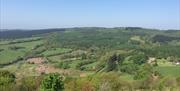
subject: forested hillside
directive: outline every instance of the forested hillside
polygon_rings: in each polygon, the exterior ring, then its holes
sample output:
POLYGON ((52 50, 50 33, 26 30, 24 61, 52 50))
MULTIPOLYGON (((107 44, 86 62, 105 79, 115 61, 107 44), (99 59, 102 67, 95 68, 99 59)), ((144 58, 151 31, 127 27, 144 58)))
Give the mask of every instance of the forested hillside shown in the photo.
POLYGON ((32 30, 19 30, 21 29, 17 30, 19 29, 13 30, 2 30, 4 29, 0 30, 0 39, 7 39, 22 38, 33 37, 34 36, 47 33, 59 31, 64 31, 64 29, 46 29, 32 30))

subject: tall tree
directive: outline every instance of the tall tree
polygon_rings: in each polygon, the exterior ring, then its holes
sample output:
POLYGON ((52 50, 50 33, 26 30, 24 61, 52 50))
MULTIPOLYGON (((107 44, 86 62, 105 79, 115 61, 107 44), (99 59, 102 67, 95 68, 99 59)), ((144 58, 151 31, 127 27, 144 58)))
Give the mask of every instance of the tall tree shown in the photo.
POLYGON ((114 54, 109 58, 109 60, 107 62, 107 71, 109 71, 116 70, 118 67, 119 63, 121 60, 121 59, 120 55, 114 54))

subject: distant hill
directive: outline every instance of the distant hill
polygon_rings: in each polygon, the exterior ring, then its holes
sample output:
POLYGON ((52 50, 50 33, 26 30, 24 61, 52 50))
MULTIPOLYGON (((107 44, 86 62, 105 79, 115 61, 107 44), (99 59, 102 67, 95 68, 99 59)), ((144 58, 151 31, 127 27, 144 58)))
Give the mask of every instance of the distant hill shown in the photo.
POLYGON ((53 32, 61 31, 65 31, 65 29, 61 28, 63 29, 46 29, 32 30, 0 30, 0 39, 7 39, 22 38, 31 37, 35 35, 43 34, 53 32))
MULTIPOLYGON (((86 31, 101 30, 121 30, 126 31, 133 34, 140 34, 144 35, 144 33, 146 33, 150 34, 160 32, 156 29, 150 29, 138 27, 117 27, 113 28, 97 27, 77 27, 73 28, 57 28, 47 29, 43 29, 27 30, 22 30, 18 29, 14 30, 4 29, 0 29, 0 39, 7 39, 22 38, 31 37, 37 35, 35 36, 42 34, 61 31, 67 31, 65 30, 72 31, 86 31)), ((163 32, 169 34, 174 35, 178 35, 175 37, 179 36, 179 31, 177 30, 163 30, 163 32)))

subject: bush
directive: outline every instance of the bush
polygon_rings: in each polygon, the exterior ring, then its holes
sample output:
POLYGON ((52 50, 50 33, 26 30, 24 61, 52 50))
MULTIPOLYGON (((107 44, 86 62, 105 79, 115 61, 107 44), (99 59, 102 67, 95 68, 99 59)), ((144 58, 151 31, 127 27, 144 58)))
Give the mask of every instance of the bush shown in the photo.
POLYGON ((8 71, 4 70, 0 70, 0 86, 4 86, 15 82, 15 75, 11 73, 8 71))
POLYGON ((64 88, 64 84, 62 76, 61 76, 57 73, 53 73, 46 75, 42 81, 41 83, 40 90, 41 91, 62 91, 64 88))
POLYGON ((124 64, 120 66, 120 71, 123 72, 130 74, 135 74, 138 69, 138 65, 136 64, 131 63, 127 64, 124 64))
POLYGON ((40 83, 42 79, 41 80, 42 76, 38 76, 40 77, 27 77, 23 78, 19 81, 22 83, 16 86, 16 90, 21 91, 38 91, 38 89, 40 85, 40 83))
POLYGON ((141 53, 133 55, 131 59, 132 59, 135 64, 139 64, 140 65, 146 63, 146 62, 148 59, 148 58, 144 53, 141 53))
POLYGON ((8 71, 4 70, 0 70, 0 91, 12 91, 14 83, 15 83, 15 75, 11 73, 8 71))
POLYGON ((99 90, 97 91, 133 91, 130 89, 132 89, 130 85, 131 84, 126 81, 122 79, 120 79, 120 75, 114 72, 108 72, 110 73, 106 73, 102 75, 101 75, 99 79, 100 79, 99 90))
POLYGON ((135 80, 140 79, 145 79, 150 76, 153 72, 153 70, 152 66, 148 64, 144 64, 136 73, 134 77, 134 79, 137 79, 135 80))

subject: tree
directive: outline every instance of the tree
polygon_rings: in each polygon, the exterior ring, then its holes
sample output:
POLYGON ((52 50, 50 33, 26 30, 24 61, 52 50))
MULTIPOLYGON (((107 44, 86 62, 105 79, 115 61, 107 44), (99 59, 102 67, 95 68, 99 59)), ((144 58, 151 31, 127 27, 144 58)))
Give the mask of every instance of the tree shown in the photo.
POLYGON ((128 64, 124 64, 120 66, 120 71, 123 72, 130 74, 135 74, 138 69, 138 65, 133 63, 126 63, 128 64))
POLYGON ((131 58, 135 64, 139 64, 140 65, 146 63, 146 62, 148 59, 148 58, 144 53, 140 53, 135 55, 131 58))
POLYGON ((111 71, 115 69, 116 67, 116 65, 117 59, 115 54, 113 54, 109 59, 107 63, 107 71, 111 71))
POLYGON ((111 71, 117 69, 120 61, 121 60, 120 55, 114 54, 109 58, 109 59, 107 63, 107 71, 111 71))
POLYGON ((51 73, 47 75, 46 75, 42 81, 41 84, 41 91, 62 91, 64 89, 64 85, 62 76, 61 76, 57 73, 51 73))
POLYGON ((153 72, 153 70, 152 66, 148 64, 144 64, 136 73, 134 77, 134 79, 137 79, 135 80, 140 79, 145 79, 150 76, 153 72))

